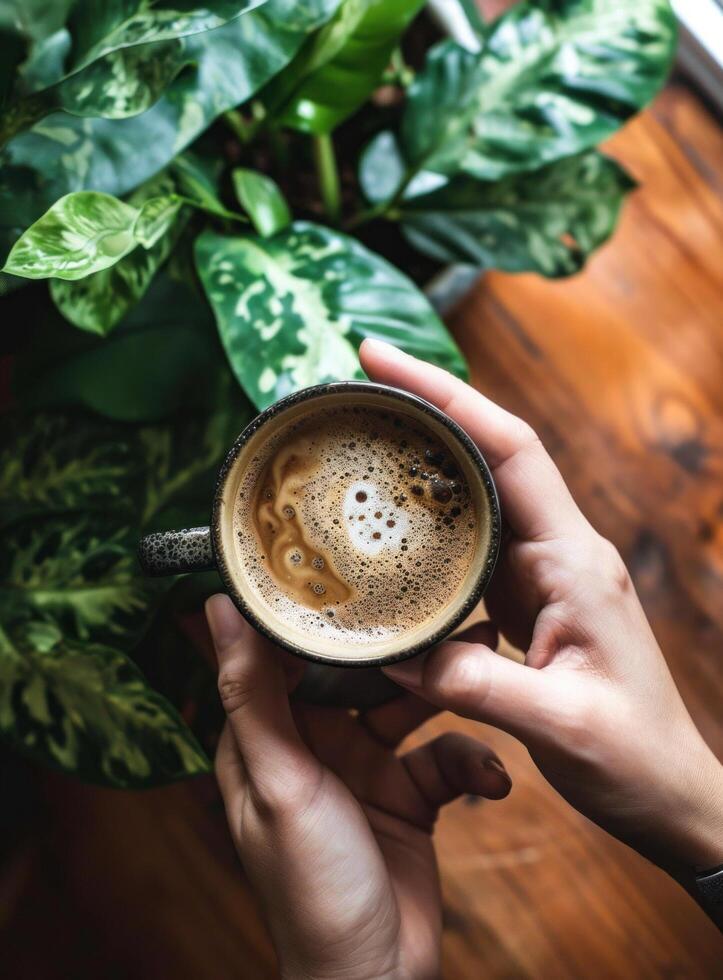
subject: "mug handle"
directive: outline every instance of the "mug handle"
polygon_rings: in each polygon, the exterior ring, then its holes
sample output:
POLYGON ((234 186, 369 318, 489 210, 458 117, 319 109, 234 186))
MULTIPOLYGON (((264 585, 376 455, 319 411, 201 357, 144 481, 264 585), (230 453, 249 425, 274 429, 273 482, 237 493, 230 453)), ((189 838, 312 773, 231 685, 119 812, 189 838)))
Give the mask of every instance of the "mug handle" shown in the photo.
POLYGON ((142 570, 146 575, 156 577, 212 570, 217 567, 211 541, 210 528, 207 526, 170 531, 152 533, 141 538, 138 549, 138 557, 142 570))

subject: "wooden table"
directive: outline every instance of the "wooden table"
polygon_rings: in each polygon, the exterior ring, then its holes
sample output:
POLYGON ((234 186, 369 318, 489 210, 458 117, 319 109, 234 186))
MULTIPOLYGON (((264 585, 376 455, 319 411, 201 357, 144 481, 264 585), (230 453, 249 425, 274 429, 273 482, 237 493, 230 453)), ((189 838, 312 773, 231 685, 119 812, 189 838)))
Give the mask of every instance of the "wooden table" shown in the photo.
MULTIPOLYGON (((608 146, 643 184, 627 206, 616 238, 574 279, 550 284, 534 276, 487 275, 450 322, 470 362, 475 386, 532 422, 548 445, 587 515, 622 551, 684 697, 706 738, 722 753, 723 547, 723 280, 721 276, 723 136, 692 94, 673 86, 608 146)), ((252 980, 275 976, 274 959, 226 834, 212 783, 120 795, 53 778, 45 786, 37 834, 16 855, 0 885, 0 932, 3 975, 13 980, 123 978, 138 980, 252 980)), ((543 781, 519 743, 488 728, 483 734, 506 761, 516 783, 509 800, 497 804, 460 801, 443 813, 437 838, 445 895, 444 975, 451 980, 494 978, 720 977, 723 940, 701 912, 675 884, 571 810, 543 781)), ((478 726, 446 716, 429 723, 424 734, 452 727, 478 731, 478 726)))

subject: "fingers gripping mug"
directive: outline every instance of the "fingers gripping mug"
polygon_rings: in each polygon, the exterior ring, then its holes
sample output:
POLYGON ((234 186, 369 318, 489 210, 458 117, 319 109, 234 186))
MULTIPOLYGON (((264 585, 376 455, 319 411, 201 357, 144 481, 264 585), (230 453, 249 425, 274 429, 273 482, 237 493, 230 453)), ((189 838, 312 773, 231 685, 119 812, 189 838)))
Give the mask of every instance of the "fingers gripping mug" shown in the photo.
POLYGON ((282 399, 256 417, 237 438, 221 467, 214 494, 210 527, 151 534, 141 539, 139 562, 148 575, 168 575, 216 568, 233 602, 255 628, 291 652, 322 664, 343 667, 377 667, 410 657, 447 636, 468 614, 486 590, 497 559, 501 524, 500 508, 491 472, 475 444, 456 423, 428 402, 401 390, 366 382, 341 382, 308 388, 282 399))

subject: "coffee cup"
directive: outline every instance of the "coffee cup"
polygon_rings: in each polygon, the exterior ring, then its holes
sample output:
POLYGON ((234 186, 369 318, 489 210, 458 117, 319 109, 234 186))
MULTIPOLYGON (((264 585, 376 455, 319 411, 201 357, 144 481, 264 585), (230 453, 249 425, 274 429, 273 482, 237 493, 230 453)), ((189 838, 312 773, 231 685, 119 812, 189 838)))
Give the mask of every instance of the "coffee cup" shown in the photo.
POLYGON ((472 610, 486 590, 498 557, 501 527, 500 506, 491 472, 477 446, 457 423, 433 405, 405 391, 374 383, 352 381, 317 385, 289 395, 263 411, 238 436, 221 467, 213 495, 210 526, 148 534, 139 544, 139 561, 146 575, 159 576, 217 569, 229 595, 246 620, 275 643, 311 661, 344 667, 377 667, 411 657, 448 636, 472 610))

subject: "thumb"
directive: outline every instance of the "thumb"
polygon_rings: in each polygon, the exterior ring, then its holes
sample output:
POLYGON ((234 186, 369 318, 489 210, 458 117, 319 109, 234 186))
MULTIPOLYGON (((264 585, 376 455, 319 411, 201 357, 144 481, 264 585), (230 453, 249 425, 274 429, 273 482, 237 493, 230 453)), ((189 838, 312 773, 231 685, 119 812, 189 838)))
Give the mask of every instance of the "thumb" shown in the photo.
POLYGON ((241 759, 246 778, 258 796, 270 804, 275 800, 292 797, 294 789, 315 776, 318 765, 299 735, 293 720, 288 699, 287 682, 279 651, 249 626, 227 596, 218 594, 207 600, 206 612, 219 666, 218 685, 229 728, 241 759))
POLYGON ((523 741, 529 741, 548 728, 554 703, 550 679, 535 669, 500 656, 483 644, 454 641, 448 641, 417 658, 383 668, 384 673, 395 682, 441 708, 462 716, 491 724, 508 732, 523 741))

